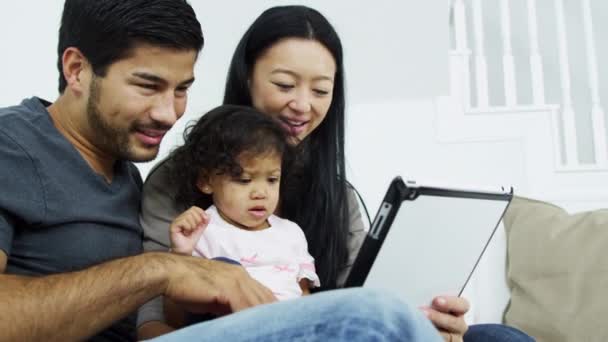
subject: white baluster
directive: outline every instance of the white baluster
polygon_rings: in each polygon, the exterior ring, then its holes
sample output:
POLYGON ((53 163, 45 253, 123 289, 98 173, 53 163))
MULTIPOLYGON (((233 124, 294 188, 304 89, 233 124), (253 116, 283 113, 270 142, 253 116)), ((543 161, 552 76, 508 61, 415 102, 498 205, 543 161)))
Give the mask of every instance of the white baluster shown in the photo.
POLYGON ((600 101, 598 79, 597 57, 596 53, 590 4, 589 0, 582 0, 583 20, 585 34, 586 50, 589 78, 592 106, 592 121, 594 138, 595 158, 595 162, 600 166, 607 166, 607 151, 605 117, 600 101))
POLYGON ((510 15, 509 0, 501 0, 501 22, 503 45, 503 64, 504 82, 506 105, 511 107, 515 106, 517 102, 516 97, 515 68, 511 42, 511 34, 510 15))
POLYGON ((457 96, 465 109, 471 108, 470 83, 470 68, 469 64, 470 56, 470 52, 468 46, 466 18, 466 9, 464 0, 455 0, 453 4, 454 25, 455 31, 456 48, 458 55, 458 75, 454 75, 452 82, 452 95, 457 96))
POLYGON ((459 52, 464 51, 468 49, 468 44, 466 28, 466 13, 464 0, 455 0, 453 4, 453 11, 455 32, 456 48, 459 52))
POLYGON ((555 0, 556 13, 557 17, 557 26, 560 72, 561 78, 562 100, 562 119, 564 132, 566 156, 566 164, 573 166, 578 164, 575 115, 572 104, 571 91, 571 84, 569 68, 568 46, 567 42, 566 29, 564 14, 564 10, 562 0, 555 0))
POLYGON ((542 59, 540 55, 540 50, 538 41, 538 37, 536 7, 536 0, 527 0, 528 10, 528 24, 530 39, 530 49, 531 53, 530 57, 530 61, 532 80, 533 100, 535 105, 539 106, 545 104, 544 85, 544 81, 542 59))
POLYGON ((481 2, 480 0, 473 0, 473 12, 475 40, 475 64, 476 80, 477 98, 478 106, 483 108, 488 107, 488 89, 487 64, 484 49, 483 26, 481 2))

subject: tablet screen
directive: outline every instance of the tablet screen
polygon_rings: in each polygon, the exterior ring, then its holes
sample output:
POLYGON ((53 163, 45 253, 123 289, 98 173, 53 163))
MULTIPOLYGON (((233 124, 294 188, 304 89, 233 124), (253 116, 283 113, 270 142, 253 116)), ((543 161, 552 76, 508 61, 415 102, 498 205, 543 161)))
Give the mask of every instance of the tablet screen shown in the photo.
POLYGON ((438 295, 460 295, 500 220, 508 204, 506 199, 471 198, 429 195, 420 194, 414 201, 403 201, 368 275, 364 286, 390 290, 412 305, 429 305, 432 298, 438 295))

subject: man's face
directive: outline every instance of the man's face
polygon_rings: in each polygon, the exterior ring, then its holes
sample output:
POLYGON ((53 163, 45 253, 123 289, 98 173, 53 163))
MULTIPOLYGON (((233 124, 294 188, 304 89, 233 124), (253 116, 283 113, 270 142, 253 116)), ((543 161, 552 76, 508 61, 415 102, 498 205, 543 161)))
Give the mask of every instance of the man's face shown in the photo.
POLYGON ((134 48, 129 57, 118 61, 110 65, 104 77, 94 76, 90 83, 87 105, 87 116, 89 132, 93 144, 114 158, 139 162, 153 160, 159 152, 159 146, 164 135, 183 114, 187 103, 187 90, 194 81, 193 72, 197 52, 193 50, 184 51, 144 45, 134 48))

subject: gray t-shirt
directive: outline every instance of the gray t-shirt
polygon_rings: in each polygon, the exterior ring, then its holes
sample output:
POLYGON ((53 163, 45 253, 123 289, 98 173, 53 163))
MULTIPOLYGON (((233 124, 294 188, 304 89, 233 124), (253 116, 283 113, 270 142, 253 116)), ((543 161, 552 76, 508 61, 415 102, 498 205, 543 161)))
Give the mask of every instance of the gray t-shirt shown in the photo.
MULTIPOLYGON (((36 276, 80 270, 105 261, 141 253, 142 247, 142 231, 138 218, 142 182, 138 170, 131 162, 116 162, 113 181, 108 184, 104 177, 94 172, 76 149, 55 127, 46 108, 51 103, 35 98, 23 100, 22 105, 0 109, 0 249, 8 255, 6 273, 36 276)), ((131 315, 90 340, 97 341, 129 341, 135 339, 134 331, 135 315, 131 315)))

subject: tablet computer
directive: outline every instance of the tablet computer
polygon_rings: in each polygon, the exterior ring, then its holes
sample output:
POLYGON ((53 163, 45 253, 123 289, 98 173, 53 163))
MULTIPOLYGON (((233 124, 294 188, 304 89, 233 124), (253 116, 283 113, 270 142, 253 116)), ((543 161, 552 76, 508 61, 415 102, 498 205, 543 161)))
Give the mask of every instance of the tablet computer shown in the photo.
POLYGON ((401 177, 396 177, 391 183, 353 265, 345 285, 347 287, 361 286, 392 291, 412 306, 430 305, 433 298, 439 295, 456 295, 460 296, 483 254, 502 218, 513 196, 513 190, 501 188, 487 190, 463 189, 422 185, 412 181, 403 181, 401 177))

